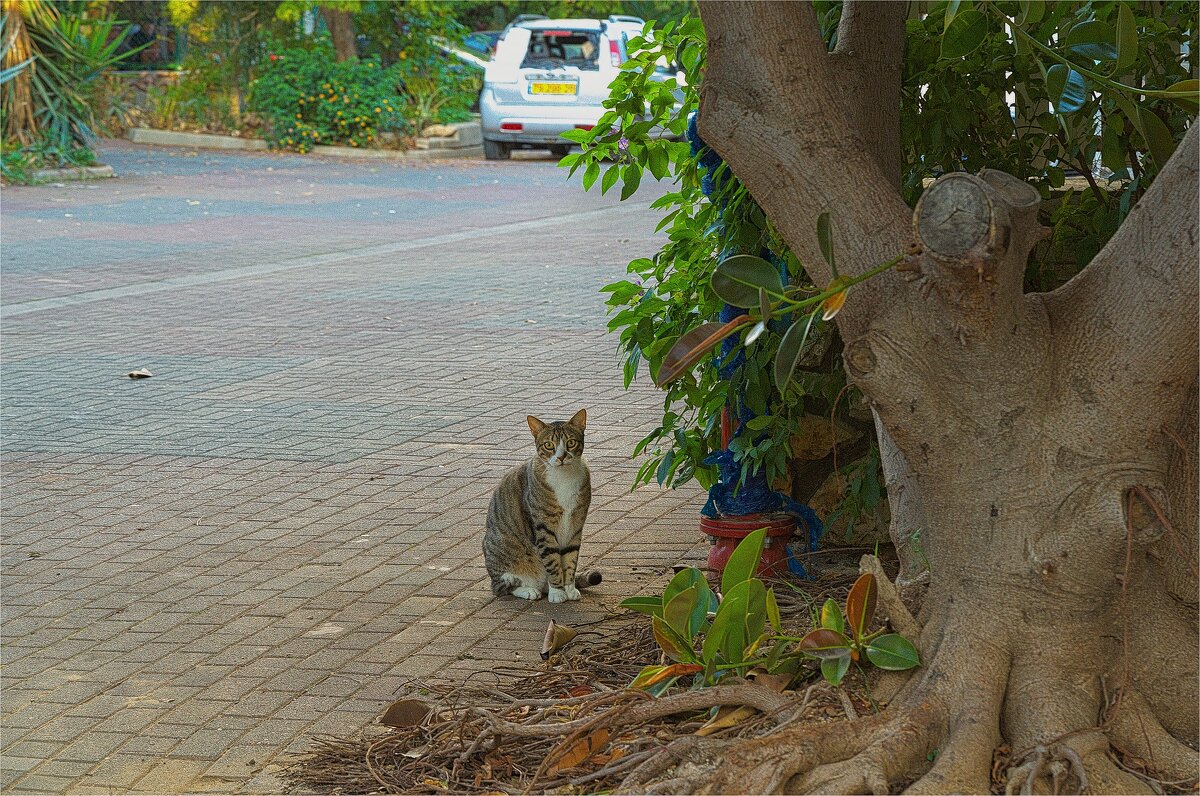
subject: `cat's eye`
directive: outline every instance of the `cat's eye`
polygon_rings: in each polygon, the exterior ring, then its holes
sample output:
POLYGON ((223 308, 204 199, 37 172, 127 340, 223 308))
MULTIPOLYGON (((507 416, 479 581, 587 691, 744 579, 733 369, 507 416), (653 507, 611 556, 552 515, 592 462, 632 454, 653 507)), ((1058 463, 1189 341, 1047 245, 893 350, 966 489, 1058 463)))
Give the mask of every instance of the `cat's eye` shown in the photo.
POLYGON ((573 439, 568 441, 568 448, 573 449, 579 447, 579 442, 573 439))

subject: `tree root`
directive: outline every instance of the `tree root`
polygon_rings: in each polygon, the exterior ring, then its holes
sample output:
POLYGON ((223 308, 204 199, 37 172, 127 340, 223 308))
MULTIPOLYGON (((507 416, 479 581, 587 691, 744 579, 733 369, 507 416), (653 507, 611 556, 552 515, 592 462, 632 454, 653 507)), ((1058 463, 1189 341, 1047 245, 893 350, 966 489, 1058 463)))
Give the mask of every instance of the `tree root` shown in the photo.
POLYGON ((791 716, 786 709, 796 707, 794 700, 765 687, 748 681, 696 691, 691 691, 660 699, 652 699, 643 692, 614 692, 614 697, 625 695, 636 695, 638 704, 630 706, 627 701, 616 705, 599 714, 561 723, 518 724, 500 719, 489 711, 477 710, 477 714, 488 720, 495 734, 542 738, 570 735, 580 731, 618 723, 632 726, 677 713, 702 710, 725 705, 744 705, 778 717, 779 723, 791 716))
POLYGON ((1145 699, 1136 691, 1130 690, 1125 693, 1120 704, 1111 715, 1108 734, 1114 748, 1129 756, 1136 758, 1146 767, 1147 771, 1163 781, 1183 781, 1194 782, 1200 779, 1200 753, 1178 740, 1164 728, 1145 699))

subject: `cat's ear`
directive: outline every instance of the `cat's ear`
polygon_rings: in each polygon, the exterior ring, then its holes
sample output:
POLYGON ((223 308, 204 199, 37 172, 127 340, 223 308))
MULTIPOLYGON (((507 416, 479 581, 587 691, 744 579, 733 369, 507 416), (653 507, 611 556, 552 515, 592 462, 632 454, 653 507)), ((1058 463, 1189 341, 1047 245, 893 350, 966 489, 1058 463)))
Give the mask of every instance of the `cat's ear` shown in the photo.
POLYGON ((531 415, 527 417, 527 422, 531 431, 535 438, 547 428, 546 424, 535 417, 531 415))
POLYGON ((568 422, 568 424, 576 428, 580 431, 584 431, 586 423, 586 409, 580 409, 568 422))

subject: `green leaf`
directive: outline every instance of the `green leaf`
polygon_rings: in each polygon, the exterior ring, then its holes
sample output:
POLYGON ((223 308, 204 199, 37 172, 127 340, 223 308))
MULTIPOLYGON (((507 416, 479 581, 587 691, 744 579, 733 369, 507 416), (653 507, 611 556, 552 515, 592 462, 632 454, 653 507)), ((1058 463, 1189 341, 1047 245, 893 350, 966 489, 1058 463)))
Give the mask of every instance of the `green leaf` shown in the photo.
POLYGON ((728 595, 734 586, 753 577, 763 548, 767 529, 763 528, 749 533, 738 545, 728 559, 722 575, 721 589, 724 594, 728 595))
POLYGON ((641 167, 636 164, 629 164, 622 169, 623 187, 622 187, 620 199, 624 201, 635 193, 639 186, 642 173, 641 167))
POLYGON ((760 431, 770 426, 774 421, 773 417, 769 415, 755 416, 749 420, 744 424, 746 428, 752 431, 760 431))
POLYGON ((987 18, 977 10, 972 8, 963 10, 956 14, 946 27, 942 37, 941 48, 941 58, 946 59, 961 58, 971 53, 981 45, 988 32, 987 18))
POLYGON ((785 333, 779 345, 774 362, 774 382, 781 393, 785 392, 798 365, 803 358, 804 346, 810 331, 820 311, 819 307, 808 316, 808 320, 803 324, 799 321, 794 322, 785 333))
POLYGON ((622 608, 651 616, 662 616, 663 602, 661 598, 653 596, 635 596, 623 600, 618 606, 622 608))
POLYGON ((582 179, 582 184, 585 191, 589 190, 591 186, 595 181, 599 175, 599 162, 593 161, 587 166, 582 179))
MULTIPOLYGON (((962 4, 962 0, 949 0, 944 10, 943 27, 943 32, 948 29, 962 4)), ((968 8, 972 7, 972 2, 968 0, 967 5, 968 8)))
POLYGON ((835 260, 832 236, 832 221, 828 211, 824 211, 819 216, 817 222, 817 236, 822 255, 832 272, 835 279, 838 275, 835 260))
POLYGON ((871 641, 866 648, 867 657, 874 665, 882 669, 897 671, 906 670, 920 665, 919 655, 914 645, 901 635, 892 633, 883 635, 871 641))
POLYGON ((688 589, 701 584, 707 585, 704 575, 700 570, 694 567, 688 567, 675 574, 664 589, 662 603, 666 604, 677 595, 688 589))
POLYGON ((850 657, 851 643, 842 633, 828 629, 820 628, 810 632, 803 637, 799 644, 800 650, 811 657, 822 659, 839 657, 843 656, 850 657))
POLYGON ((870 573, 863 573, 855 582, 846 598, 846 620, 848 628, 853 638, 857 641, 862 639, 866 634, 867 629, 875 614, 877 598, 877 585, 874 575, 870 573))
POLYGON ((761 258, 750 255, 734 255, 719 262, 711 278, 712 289, 723 301, 734 306, 748 309, 754 307, 758 302, 760 288, 776 296, 782 296, 783 288, 778 268, 761 258))
POLYGON ((1092 20, 1080 23, 1070 30, 1064 40, 1063 45, 1071 52, 1096 61, 1108 61, 1117 59, 1116 32, 1112 25, 1106 22, 1092 20))
POLYGON ((1127 3, 1121 1, 1118 5, 1118 18, 1116 34, 1116 58, 1115 71, 1119 73, 1133 65, 1136 59, 1138 51, 1138 37, 1136 23, 1132 11, 1127 3))
POLYGON ((647 164, 650 171, 656 180, 661 180, 668 174, 669 166, 669 159, 666 150, 662 147, 653 147, 648 150, 647 164))
POLYGON ((663 620, 685 641, 690 642, 694 635, 694 630, 691 626, 693 611, 699 599, 699 591, 697 586, 693 586, 676 595, 668 602, 664 601, 663 620))
POLYGON ((593 130, 571 129, 560 134, 560 137, 576 143, 582 143, 591 139, 593 135, 593 130))
POLYGON ((1169 129, 1159 116, 1144 105, 1139 105, 1137 109, 1141 128, 1143 132, 1152 157, 1160 169, 1164 167, 1176 148, 1169 129))
POLYGON ((1123 139, 1123 129, 1115 124, 1111 118, 1104 119, 1101 141, 1101 159, 1104 167, 1118 174, 1127 168, 1127 154, 1123 139))
POLYGON ((1175 103, 1190 113, 1196 114, 1200 108, 1200 80, 1191 79, 1178 82, 1164 90, 1172 93, 1172 96, 1164 97, 1175 103))
POLYGON ((696 663, 697 661, 694 651, 688 643, 662 618, 655 616, 652 620, 654 637, 667 656, 678 662, 685 663, 696 663))
POLYGON ((1081 74, 1062 64, 1056 64, 1047 70, 1046 79, 1046 87, 1048 96, 1056 113, 1065 114, 1079 110, 1086 102, 1088 93, 1086 80, 1081 74))
POLYGON ((768 589, 766 593, 766 612, 768 620, 771 626, 777 633, 782 632, 781 617, 779 607, 773 589, 768 589))
POLYGON ((821 609, 820 618, 820 626, 823 628, 833 630, 839 633, 845 633, 845 621, 840 607, 836 601, 831 598, 827 598, 821 609))
POLYGON ((820 667, 822 675, 826 681, 835 686, 840 685, 851 664, 851 658, 849 654, 836 657, 825 658, 821 660, 820 667))
POLYGON ((771 305, 770 298, 765 289, 761 287, 759 289, 759 304, 760 316, 763 321, 769 321, 772 317, 771 305))
POLYGON ((615 183, 620 173, 620 168, 617 164, 613 164, 606 169, 601 184, 602 195, 606 193, 615 183))
MULTIPOLYGON (((1045 0, 1020 0, 1019 7, 1019 13, 1016 20, 1017 26, 1033 25, 1039 22, 1043 17, 1045 10, 1045 0)), ((1021 41, 1020 36, 1016 40, 1021 41)))

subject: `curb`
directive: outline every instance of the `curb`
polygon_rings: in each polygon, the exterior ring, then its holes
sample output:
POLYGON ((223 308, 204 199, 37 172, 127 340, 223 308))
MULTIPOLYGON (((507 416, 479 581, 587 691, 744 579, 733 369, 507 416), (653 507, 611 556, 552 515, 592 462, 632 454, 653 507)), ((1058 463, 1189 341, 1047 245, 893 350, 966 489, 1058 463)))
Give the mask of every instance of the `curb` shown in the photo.
POLYGON ((416 162, 436 160, 483 157, 483 146, 471 146, 455 148, 435 149, 389 150, 365 149, 341 146, 318 145, 311 148, 310 154, 343 158, 371 159, 416 162))
MULTIPOLYGON (((484 154, 477 123, 456 124, 454 135, 442 138, 422 138, 417 140, 416 148, 408 150, 369 149, 331 145, 316 145, 311 148, 310 154, 336 157, 416 162, 445 159, 482 158, 484 154), (472 142, 463 147, 462 142, 472 142)), ((150 145, 249 151, 269 151, 269 146, 265 140, 201 133, 178 132, 148 128, 131 128, 127 133, 127 139, 134 143, 150 145)))
POLYGON ((97 179, 114 178, 116 175, 112 167, 107 165, 99 165, 87 167, 73 167, 38 170, 32 174, 32 179, 37 182, 50 182, 83 181, 97 179))
POLYGON ((127 139, 134 143, 167 146, 220 149, 224 150, 267 151, 269 146, 265 140, 201 133, 180 132, 147 128, 131 128, 127 134, 127 139))

